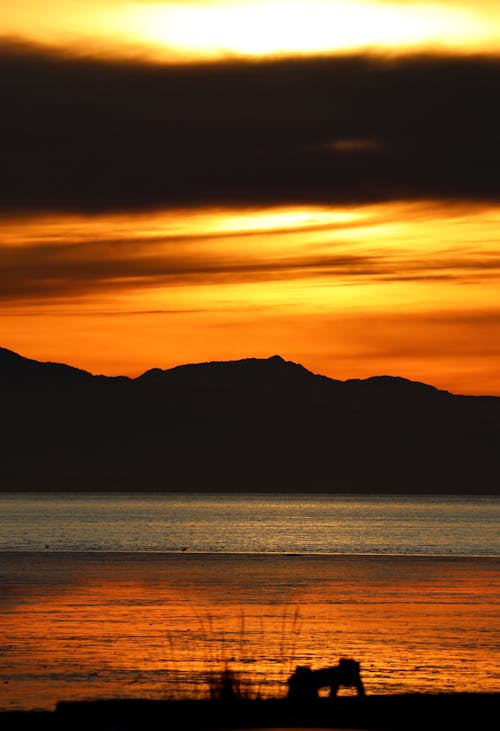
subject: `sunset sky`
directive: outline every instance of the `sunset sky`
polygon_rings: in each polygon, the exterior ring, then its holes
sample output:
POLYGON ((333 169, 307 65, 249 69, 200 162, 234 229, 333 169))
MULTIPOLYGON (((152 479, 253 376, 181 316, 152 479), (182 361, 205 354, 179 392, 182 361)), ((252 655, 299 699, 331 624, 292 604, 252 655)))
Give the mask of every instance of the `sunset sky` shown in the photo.
POLYGON ((280 355, 326 375, 341 379, 387 374, 403 376, 462 393, 500 395, 500 8, 498 0, 466 1, 228 0, 176 2, 109 0, 16 0, 3 3, 0 21, 1 144, 0 169, 0 345, 39 360, 62 361, 97 373, 136 375, 153 366, 165 368, 188 362, 280 355))

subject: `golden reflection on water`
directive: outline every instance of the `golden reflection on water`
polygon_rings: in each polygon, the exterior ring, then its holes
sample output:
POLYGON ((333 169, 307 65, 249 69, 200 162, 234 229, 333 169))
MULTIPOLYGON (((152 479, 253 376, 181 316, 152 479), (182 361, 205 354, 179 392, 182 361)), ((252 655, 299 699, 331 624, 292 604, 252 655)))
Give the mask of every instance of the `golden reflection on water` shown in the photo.
POLYGON ((383 557, 222 557, 143 555, 107 558, 49 554, 29 564, 28 554, 12 554, 9 565, 0 558, 5 584, 0 610, 3 662, 0 678, 4 693, 0 706, 10 708, 52 707, 58 700, 95 697, 207 697, 210 674, 230 666, 249 693, 265 696, 284 696, 287 678, 297 663, 318 667, 335 663, 342 655, 360 660, 367 693, 473 691, 496 691, 498 684, 495 649, 498 645, 497 615, 499 590, 498 563, 493 559, 398 559, 383 557))

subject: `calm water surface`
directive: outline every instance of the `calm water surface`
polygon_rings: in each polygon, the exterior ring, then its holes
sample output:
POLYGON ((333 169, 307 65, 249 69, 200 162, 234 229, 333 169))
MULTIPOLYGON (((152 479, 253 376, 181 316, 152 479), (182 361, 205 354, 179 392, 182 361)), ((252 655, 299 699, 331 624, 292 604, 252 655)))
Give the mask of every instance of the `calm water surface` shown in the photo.
POLYGON ((69 494, 0 494, 0 550, 109 551, 182 551, 212 553, 265 553, 272 552, 370 554, 500 556, 500 499, 496 497, 414 496, 237 495, 149 494, 138 495, 100 494, 81 495, 69 494))
POLYGON ((376 497, 372 496, 83 495, 0 495, 0 709, 53 708, 59 699, 128 697, 205 697, 210 676, 228 664, 253 694, 284 696, 287 678, 296 663, 318 667, 333 664, 343 655, 360 660, 367 693, 500 691, 500 592, 499 499, 492 497, 376 497))

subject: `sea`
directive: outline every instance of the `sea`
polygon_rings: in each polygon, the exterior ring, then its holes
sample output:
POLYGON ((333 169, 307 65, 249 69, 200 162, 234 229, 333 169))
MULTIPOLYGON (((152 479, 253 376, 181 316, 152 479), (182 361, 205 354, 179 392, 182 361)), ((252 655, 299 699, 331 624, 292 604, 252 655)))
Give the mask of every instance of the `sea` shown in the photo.
MULTIPOLYGON (((59 700, 127 697, 154 698, 208 698, 222 671, 229 668, 248 697, 283 697, 287 692, 287 681, 296 666, 328 667, 344 656, 359 660, 367 694, 500 692, 500 498, 495 496, 323 495, 164 493, 66 493, 0 493, 0 710, 53 709, 59 700)), ((344 687, 340 692, 349 695, 356 690, 344 687)))

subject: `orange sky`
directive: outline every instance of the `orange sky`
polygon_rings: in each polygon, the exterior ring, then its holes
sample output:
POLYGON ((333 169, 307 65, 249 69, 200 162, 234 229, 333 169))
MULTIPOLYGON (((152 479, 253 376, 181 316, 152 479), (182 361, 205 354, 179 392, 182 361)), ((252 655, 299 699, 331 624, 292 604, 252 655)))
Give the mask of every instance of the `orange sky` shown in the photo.
POLYGON ((447 50, 496 52, 500 39, 500 9, 496 0, 461 0, 450 2, 443 0, 181 0, 43 0, 13 0, 3 8, 0 23, 0 34, 63 47, 84 52, 105 52, 113 55, 135 53, 165 60, 182 57, 194 59, 232 55, 298 53, 310 54, 368 48, 394 50, 426 47, 447 50))
POLYGON ((498 291, 500 207, 445 206, 432 203, 395 203, 345 208, 287 208, 253 211, 157 212, 133 216, 121 214, 92 217, 52 216, 4 222, 4 281, 1 320, 3 344, 30 357, 66 361, 96 372, 138 374, 151 365, 167 367, 184 362, 270 355, 277 352, 316 371, 340 378, 365 377, 375 373, 390 373, 418 379, 463 392, 500 392, 497 363, 500 355, 498 291))
MULTIPOLYGON (((379 176, 384 174, 387 142, 375 123, 376 136, 359 133, 359 119, 311 151, 332 158, 343 172, 362 157, 371 161, 373 201, 318 200, 250 203, 223 197, 205 202, 197 192, 187 206, 165 200, 131 206, 99 203, 100 210, 79 210, 79 204, 39 203, 31 192, 23 203, 23 186, 29 191, 33 173, 42 177, 42 198, 52 185, 43 178, 59 168, 57 163, 37 163, 48 143, 34 133, 37 115, 26 101, 33 124, 23 143, 27 161, 13 171, 18 199, 2 211, 0 344, 31 358, 68 362, 96 373, 135 375, 153 366, 164 368, 186 362, 280 355, 321 373, 340 379, 384 374, 400 375, 461 393, 500 395, 500 331, 499 276, 500 204, 494 193, 443 195, 408 194, 398 182, 377 203, 379 176)), ((20 54, 32 43, 64 50, 65 56, 128 57, 175 63, 232 57, 329 54, 368 50, 378 53, 436 52, 466 56, 478 51, 495 57, 500 41, 500 7, 497 2, 326 2, 146 2, 62 0, 23 0, 6 4, 0 22, 0 40, 22 42, 20 54)), ((64 124, 49 143, 67 161, 69 173, 62 176, 64 190, 72 190, 71 152, 64 152, 64 124)), ((487 184, 492 183, 487 147, 469 155, 473 165, 483 158, 487 184)), ((412 149, 412 131, 404 130, 404 144, 397 138, 397 151, 412 149)), ((135 139, 123 147, 123 161, 134 152, 135 139)), ((255 110, 255 120, 273 121, 265 110, 255 110)), ((479 132, 473 131, 467 145, 483 144, 479 132)), ((454 185, 453 157, 450 153, 448 179, 454 185)), ((462 140, 458 136, 454 155, 460 160, 462 140)), ((298 175, 305 189, 310 168, 298 175)), ((233 115, 230 94, 222 109, 233 115)), ((246 138, 237 137, 238 150, 245 150, 246 138)), ((439 131, 446 143, 448 131, 445 124, 439 131)), ((43 135, 50 134, 52 122, 43 127, 43 135)), ((342 193, 342 176, 335 191, 342 193)), ((294 127, 287 117, 285 131, 294 127)), ((23 103, 23 85, 17 94, 23 103)))

